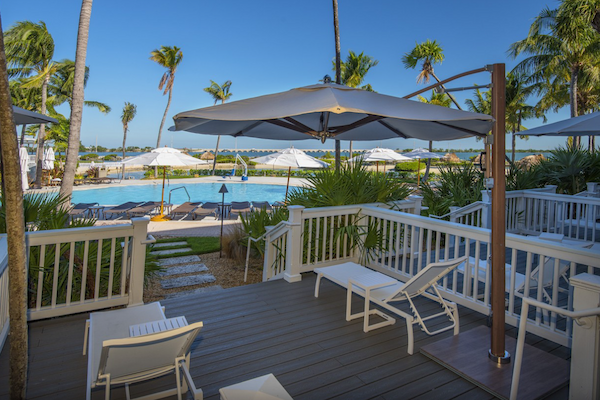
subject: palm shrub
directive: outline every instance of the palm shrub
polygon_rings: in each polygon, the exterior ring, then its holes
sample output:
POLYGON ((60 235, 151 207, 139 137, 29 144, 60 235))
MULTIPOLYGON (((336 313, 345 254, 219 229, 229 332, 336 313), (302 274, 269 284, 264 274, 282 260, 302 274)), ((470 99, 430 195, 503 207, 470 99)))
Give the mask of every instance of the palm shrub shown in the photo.
MULTIPOLYGON (((289 214, 287 208, 283 207, 278 207, 268 212, 266 209, 255 210, 252 212, 240 216, 243 230, 246 234, 241 237, 241 244, 245 246, 247 245, 248 237, 257 238, 263 235, 266 231, 266 226, 273 226, 284 220, 287 220, 289 214)), ((258 252, 262 257, 264 254, 264 248, 265 244, 264 239, 256 242, 251 242, 251 248, 258 252)))
POLYGON ((300 205, 310 208, 372 203, 380 202, 385 203, 405 199, 413 191, 406 183, 391 178, 385 174, 380 174, 369 172, 364 164, 358 162, 341 165, 339 173, 332 169, 326 169, 318 170, 305 178, 311 185, 291 189, 288 199, 289 205, 300 205))
POLYGON ((422 185, 423 204, 430 209, 424 211, 432 215, 442 215, 448 213, 450 206, 462 207, 482 199, 481 191, 484 190, 483 174, 472 164, 465 165, 452 165, 440 166, 440 173, 437 187, 433 188, 428 182, 422 185))
POLYGON ((515 162, 509 162, 509 169, 506 175, 506 191, 523 190, 537 188, 543 186, 540 174, 540 169, 534 166, 527 168, 515 162))
POLYGON ((557 185, 557 193, 563 193, 572 195, 586 190, 586 182, 592 182, 600 179, 600 154, 592 153, 578 146, 569 145, 566 147, 560 147, 551 151, 551 155, 546 160, 542 160, 538 165, 533 167, 539 175, 541 184, 548 184, 557 185))

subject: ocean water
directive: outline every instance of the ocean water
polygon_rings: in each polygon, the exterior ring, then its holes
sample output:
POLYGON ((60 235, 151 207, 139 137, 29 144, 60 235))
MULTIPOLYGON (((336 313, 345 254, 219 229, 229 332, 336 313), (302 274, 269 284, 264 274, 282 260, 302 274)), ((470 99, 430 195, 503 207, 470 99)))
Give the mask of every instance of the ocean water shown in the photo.
MULTIPOLYGON (((171 193, 171 204, 181 204, 189 200, 185 190, 176 188, 185 187, 192 202, 221 202, 223 196, 218 192, 224 182, 229 192, 225 194, 225 202, 238 201, 267 201, 271 203, 284 200, 286 187, 281 185, 268 185, 226 181, 215 183, 186 183, 179 180, 174 180, 165 185, 165 202, 169 202, 169 193, 171 193)), ((101 205, 117 205, 129 201, 161 201, 162 181, 153 181, 146 185, 116 186, 103 188, 79 190, 75 187, 72 203, 84 203, 97 202, 101 205)))

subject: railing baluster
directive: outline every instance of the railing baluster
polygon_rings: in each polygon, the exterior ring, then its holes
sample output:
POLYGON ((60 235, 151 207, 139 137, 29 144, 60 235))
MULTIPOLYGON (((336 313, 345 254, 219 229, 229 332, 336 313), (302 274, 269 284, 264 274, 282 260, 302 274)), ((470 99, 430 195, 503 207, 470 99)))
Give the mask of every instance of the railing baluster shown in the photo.
POLYGON ((129 266, 128 263, 129 241, 129 237, 123 237, 123 248, 121 260, 121 289, 120 294, 121 296, 125 295, 126 291, 126 278, 129 274, 128 271, 129 266))
POLYGON ((67 283, 66 304, 67 306, 71 304, 72 293, 73 289, 72 286, 73 276, 75 248, 75 242, 70 242, 69 249, 69 255, 68 274, 67 283))
POLYGON ((86 299, 86 289, 87 281, 88 267, 89 245, 89 240, 84 241, 84 251, 82 271, 80 299, 80 304, 84 303, 86 299))
MULTIPOLYGON (((42 294, 44 286, 44 277, 45 267, 44 269, 45 263, 45 255, 46 245, 39 246, 40 250, 39 263, 39 269, 37 287, 36 306, 36 310, 40 310, 42 306, 42 294)), ((28 249, 31 251, 31 248, 28 249)))
POLYGON ((100 296, 100 281, 102 265, 103 242, 103 239, 99 239, 98 242, 97 250, 96 271, 95 284, 94 301, 98 301, 100 296))
POLYGON ((115 261, 116 238, 112 238, 111 243, 109 274, 108 287, 108 291, 107 298, 112 298, 114 287, 114 273, 115 265, 114 261, 115 261))
POLYGON ((60 242, 55 245, 55 251, 54 270, 53 281, 52 294, 51 303, 52 309, 56 307, 58 292, 58 281, 60 266, 60 242))

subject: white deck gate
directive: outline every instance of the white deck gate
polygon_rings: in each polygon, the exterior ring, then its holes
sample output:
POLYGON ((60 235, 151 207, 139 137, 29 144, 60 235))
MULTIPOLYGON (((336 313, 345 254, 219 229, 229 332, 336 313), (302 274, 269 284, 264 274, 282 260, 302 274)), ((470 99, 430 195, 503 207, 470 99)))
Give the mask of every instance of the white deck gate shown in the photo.
MULTIPOLYGON (((278 230, 279 244, 275 245, 267 241, 271 260, 278 259, 279 266, 284 258, 285 268, 284 278, 290 282, 300 280, 301 273, 311 271, 315 268, 351 261, 359 262, 401 280, 406 281, 429 263, 469 254, 472 258, 470 267, 458 269, 442 280, 440 288, 448 299, 487 315, 490 311, 491 275, 489 268, 490 250, 490 230, 384 209, 373 205, 348 206, 308 209, 298 206, 290 206, 290 225, 284 230, 278 230), (369 230, 377 233, 379 245, 361 252, 356 245, 356 238, 340 228, 353 225, 363 227, 358 235, 365 235, 369 230), (286 249, 281 251, 281 239, 284 235, 287 241, 286 249)), ((600 266, 600 256, 596 250, 569 247, 509 233, 506 239, 507 286, 506 291, 506 322, 517 327, 522 297, 527 297, 571 310, 573 299, 566 280, 580 272, 598 273, 600 266)), ((569 347, 573 320, 537 309, 531 312, 528 321, 528 331, 569 347)))

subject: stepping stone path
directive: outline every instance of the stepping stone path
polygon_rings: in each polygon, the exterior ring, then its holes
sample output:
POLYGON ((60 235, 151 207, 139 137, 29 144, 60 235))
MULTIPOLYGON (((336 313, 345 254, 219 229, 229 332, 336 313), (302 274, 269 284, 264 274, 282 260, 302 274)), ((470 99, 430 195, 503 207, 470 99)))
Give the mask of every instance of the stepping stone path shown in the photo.
MULTIPOLYGON (((223 289, 217 285, 185 290, 186 287, 215 282, 216 278, 209 273, 209 269, 205 264, 201 263, 200 257, 196 255, 186 256, 177 256, 177 253, 186 252, 192 249, 184 247, 179 249, 163 250, 155 250, 150 253, 157 255, 173 254, 173 257, 165 258, 158 261, 159 265, 165 269, 159 275, 161 278, 161 285, 163 289, 181 288, 184 290, 166 295, 165 298, 174 298, 208 291, 219 290, 223 289)), ((153 246, 157 248, 171 246, 186 246, 188 242, 178 242, 162 243, 153 246)))

